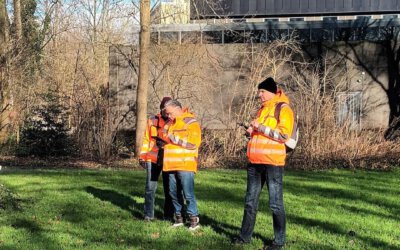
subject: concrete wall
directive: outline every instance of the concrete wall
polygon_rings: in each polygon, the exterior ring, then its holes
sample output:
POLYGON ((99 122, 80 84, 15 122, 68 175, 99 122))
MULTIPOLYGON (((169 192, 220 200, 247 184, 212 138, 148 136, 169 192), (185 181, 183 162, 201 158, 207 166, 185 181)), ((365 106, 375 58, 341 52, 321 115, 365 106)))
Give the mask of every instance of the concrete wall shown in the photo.
POLYGON ((329 53, 338 53, 335 51, 339 51, 343 54, 346 54, 349 59, 346 61, 346 66, 349 70, 348 88, 344 91, 362 91, 362 128, 383 128, 387 127, 390 113, 386 91, 388 88, 388 72, 387 55, 384 49, 378 44, 367 42, 359 42, 351 44, 341 43, 335 43, 333 48, 331 48, 329 53), (355 62, 360 65, 355 66, 352 62, 355 62))
MULTIPOLYGON (((158 105, 163 96, 171 96, 178 99, 186 106, 190 107, 197 114, 204 128, 222 129, 241 119, 237 114, 243 114, 243 110, 238 110, 249 92, 254 93, 258 80, 272 74, 280 82, 291 84, 290 75, 283 64, 279 69, 268 68, 268 71, 256 72, 257 65, 251 63, 257 61, 257 57, 269 44, 260 44, 253 46, 246 44, 208 44, 206 45, 166 45, 153 47, 151 78, 153 78, 149 90, 149 113, 154 113, 158 111, 158 105)), ((380 46, 372 43, 363 42, 349 45, 344 43, 326 44, 322 46, 324 53, 346 58, 338 67, 346 73, 346 85, 341 87, 342 92, 362 91, 362 128, 369 128, 386 127, 388 123, 389 109, 388 102, 385 91, 388 82, 387 69, 387 60, 385 52, 380 46), (362 64, 363 67, 355 65, 352 61, 362 64)), ((137 51, 130 47, 110 47, 110 85, 111 101, 120 116, 129 113, 124 124, 125 128, 130 129, 134 127, 134 121, 133 112, 136 95, 137 75, 135 71, 137 66, 137 51)), ((310 56, 315 55, 322 52, 315 45, 311 45, 304 48, 310 56)))

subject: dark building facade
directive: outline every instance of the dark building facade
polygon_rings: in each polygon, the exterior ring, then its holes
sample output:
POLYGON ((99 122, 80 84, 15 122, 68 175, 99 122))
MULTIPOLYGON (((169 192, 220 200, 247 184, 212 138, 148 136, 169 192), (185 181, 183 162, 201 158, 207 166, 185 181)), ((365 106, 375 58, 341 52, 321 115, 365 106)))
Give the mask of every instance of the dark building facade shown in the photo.
POLYGON ((191 19, 218 18, 223 17, 236 18, 253 16, 258 17, 280 17, 285 16, 289 17, 300 16, 308 16, 347 15, 360 15, 377 14, 400 13, 400 0, 210 0, 206 1, 202 0, 191 0, 191 19))

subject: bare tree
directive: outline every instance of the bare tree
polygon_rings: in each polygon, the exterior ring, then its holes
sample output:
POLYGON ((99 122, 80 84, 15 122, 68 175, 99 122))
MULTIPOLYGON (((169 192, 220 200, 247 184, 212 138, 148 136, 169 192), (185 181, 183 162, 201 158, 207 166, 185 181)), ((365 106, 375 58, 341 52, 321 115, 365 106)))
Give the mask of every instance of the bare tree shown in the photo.
POLYGON ((0 0, 0 67, 1 69, 4 62, 5 58, 4 52, 5 54, 5 48, 8 42, 9 38, 9 21, 6 6, 6 0, 0 0))
POLYGON ((20 0, 14 0, 14 16, 15 32, 17 40, 21 39, 22 35, 22 29, 21 12, 21 4, 20 0))
MULTIPOLYGON (((0 0, 0 103, 4 104, 3 103, 4 92, 3 94, 6 78, 6 67, 8 59, 8 53, 6 53, 9 37, 9 21, 7 12, 6 7, 6 0, 0 0)), ((2 107, 4 105, 1 105, 1 109, 2 107)))
POLYGON ((140 46, 139 69, 139 78, 137 90, 136 113, 136 132, 135 151, 137 157, 140 152, 140 148, 142 144, 143 140, 143 135, 145 130, 147 107, 147 97, 149 78, 149 65, 150 57, 149 53, 150 47, 150 0, 141 0, 140 14, 141 18, 140 23, 141 28, 140 33, 140 46))
MULTIPOLYGON (((8 34, 9 30, 8 31, 9 25, 8 16, 6 8, 6 0, 0 0, 0 48, 1 50, 6 42, 7 42, 8 38, 8 34)), ((1 55, 3 54, 2 52, 1 55)))

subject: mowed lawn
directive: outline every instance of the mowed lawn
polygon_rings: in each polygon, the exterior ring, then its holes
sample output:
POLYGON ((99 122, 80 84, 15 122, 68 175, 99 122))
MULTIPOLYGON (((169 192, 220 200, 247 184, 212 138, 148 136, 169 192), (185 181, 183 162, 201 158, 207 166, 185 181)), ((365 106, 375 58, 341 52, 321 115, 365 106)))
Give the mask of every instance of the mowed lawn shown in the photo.
MULTIPOLYGON (((265 242, 273 238, 271 216, 268 207, 267 189, 262 192, 254 236, 250 245, 243 247, 231 247, 231 238, 238 234, 243 213, 243 204, 246 187, 246 170, 201 170, 196 177, 196 191, 202 228, 193 233, 184 228, 175 229, 170 227, 170 223, 160 220, 150 223, 143 222, 143 198, 145 178, 145 171, 111 170, 21 170, 3 169, 0 173, 0 182, 18 195, 21 200, 21 210, 0 210, 0 249, 202 249, 262 249, 265 242)), ((287 244, 285 249, 400 249, 400 168, 390 172, 335 170, 318 172, 286 171, 284 179, 284 194, 287 217, 287 244)), ((161 180, 157 194, 156 217, 162 218, 161 208, 163 200, 161 180)))

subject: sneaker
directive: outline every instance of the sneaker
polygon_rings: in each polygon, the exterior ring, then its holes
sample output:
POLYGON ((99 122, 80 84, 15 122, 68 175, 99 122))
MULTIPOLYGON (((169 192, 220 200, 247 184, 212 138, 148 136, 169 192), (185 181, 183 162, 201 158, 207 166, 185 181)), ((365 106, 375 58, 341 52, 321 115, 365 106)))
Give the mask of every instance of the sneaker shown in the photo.
POLYGON ((189 229, 190 231, 194 231, 200 228, 199 219, 199 217, 197 216, 190 216, 190 224, 189 229))
POLYGON ((151 222, 155 219, 147 216, 145 216, 144 221, 145 222, 151 222))
POLYGON ((267 250, 278 250, 283 248, 283 245, 279 245, 275 243, 272 243, 271 245, 264 249, 267 250))
POLYGON ((248 244, 250 243, 245 241, 240 237, 236 237, 238 238, 234 238, 232 242, 233 245, 239 245, 237 246, 242 245, 248 244))
POLYGON ((171 226, 174 227, 179 227, 184 225, 183 221, 183 217, 182 216, 177 214, 176 216, 175 214, 175 221, 173 225, 171 226))

